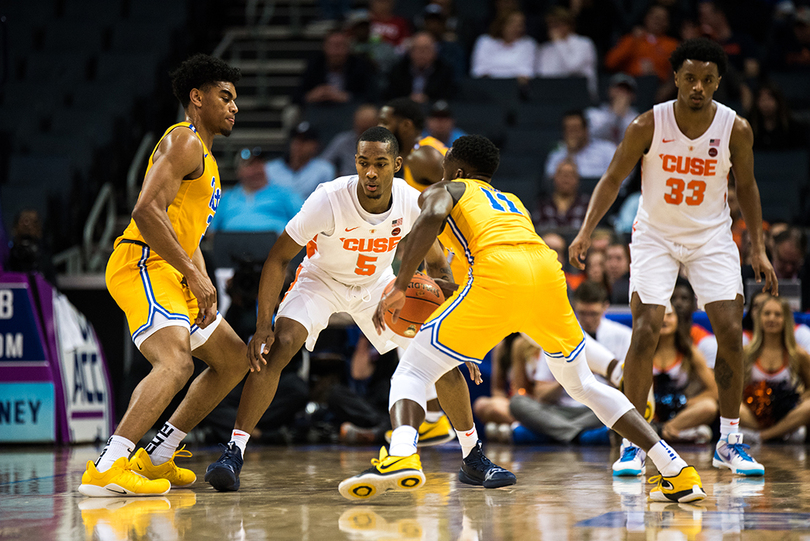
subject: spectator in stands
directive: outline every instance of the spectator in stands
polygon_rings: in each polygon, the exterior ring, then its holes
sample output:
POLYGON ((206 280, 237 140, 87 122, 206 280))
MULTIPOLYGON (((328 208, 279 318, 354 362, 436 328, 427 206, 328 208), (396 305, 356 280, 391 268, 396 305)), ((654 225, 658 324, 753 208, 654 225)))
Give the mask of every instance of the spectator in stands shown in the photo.
POLYGON ((773 255, 772 260, 774 271, 780 280, 800 279, 801 283, 801 308, 804 312, 810 308, 810 265, 805 265, 805 260, 807 245, 806 237, 802 230, 797 227, 792 226, 773 236, 773 255))
POLYGON ((300 85, 293 97, 293 101, 298 104, 313 103, 343 103, 353 100, 368 102, 374 101, 377 93, 376 72, 370 61, 363 56, 350 53, 349 37, 344 32, 336 31, 328 34, 324 39, 322 52, 313 58, 308 64, 300 85))
POLYGON ((590 139, 588 132, 588 123, 582 110, 568 111, 563 117, 562 122, 563 140, 559 146, 549 154, 545 168, 546 175, 549 179, 556 173, 558 164, 566 158, 575 160, 579 176, 589 178, 599 178, 606 170, 612 159, 616 145, 607 141, 590 139))
POLYGON ((53 267, 51 254, 45 243, 43 235, 43 225, 38 211, 31 208, 21 210, 15 217, 12 227, 6 270, 13 272, 29 273, 34 272, 40 272, 50 283, 55 283, 55 272, 53 267))
POLYGON ((355 10, 349 14, 344 25, 344 29, 350 39, 350 50, 352 54, 364 56, 372 62, 380 75, 386 76, 395 63, 400 59, 395 47, 389 43, 372 38, 371 31, 371 22, 370 15, 367 10, 355 10))
MULTIPOLYGON (((765 301, 771 298, 770 293, 757 289, 750 297, 747 301, 748 308, 742 321, 743 327, 743 346, 747 346, 753 337, 754 323, 759 317, 759 313, 765 301)), ((807 324, 801 323, 797 323, 794 327, 794 335, 797 345, 805 351, 810 353, 810 328, 807 324)))
POLYGON ((718 2, 710 1, 703 1, 698 4, 698 20, 703 34, 721 45, 728 57, 730 67, 747 79, 755 78, 759 75, 760 69, 756 43, 746 34, 734 31, 728 21, 725 9, 718 2))
POLYGON ((756 91, 753 102, 753 107, 748 116, 754 136, 754 150, 782 150, 806 147, 805 128, 793 119, 785 98, 780 89, 776 84, 769 82, 763 82, 756 91))
POLYGON ((337 176, 351 175, 356 174, 355 158, 357 141, 362 133, 366 130, 377 125, 379 112, 376 106, 371 104, 366 104, 358 106, 354 113, 352 129, 337 134, 330 142, 320 156, 320 158, 329 162, 335 166, 337 176))
POLYGON ((589 107, 585 112, 588 121, 590 137, 594 139, 600 139, 609 141, 617 145, 623 139, 625 131, 629 125, 640 113, 631 105, 635 101, 637 85, 634 78, 624 73, 618 73, 611 77, 608 89, 608 101, 603 103, 598 107, 589 107))
POLYGON ((648 75, 656 75, 662 83, 670 79, 672 74, 672 69, 669 61, 669 57, 678 45, 678 41, 666 35, 669 25, 669 13, 665 7, 653 3, 648 9, 644 17, 642 26, 634 28, 632 32, 622 37, 619 41, 607 54, 605 58, 605 66, 608 70, 624 72, 636 77, 648 75))
POLYGON ((790 70, 810 70, 810 6, 801 6, 796 9, 794 17, 786 24, 775 24, 773 35, 773 42, 769 50, 769 65, 777 69, 790 70))
POLYGON ((629 272, 630 256, 628 246, 623 242, 616 240, 610 243, 605 251, 606 260, 605 263, 605 274, 609 285, 610 303, 617 305, 625 305, 629 304, 629 272))
POLYGON ((335 168, 333 164, 317 157, 319 147, 317 130, 307 122, 301 122, 293 130, 290 136, 290 145, 286 157, 275 159, 266 164, 265 170, 270 183, 277 186, 282 186, 294 191, 302 198, 308 197, 320 183, 335 179, 335 168))
POLYGON ((588 81, 588 87, 591 95, 594 99, 598 96, 597 81, 597 57, 595 45, 590 38, 576 34, 574 30, 574 18, 569 10, 559 6, 551 9, 546 16, 546 21, 548 29, 549 42, 542 44, 538 47, 535 62, 535 74, 539 77, 585 77, 588 81))
POLYGON ((578 287, 573 296, 573 301, 572 305, 583 330, 610 351, 614 358, 623 362, 629 348, 632 331, 629 327, 604 317, 609 305, 607 290, 600 284, 590 281, 585 281, 578 287))
POLYGON ((697 308, 695 293, 690 283, 683 277, 678 276, 671 300, 671 305, 678 318, 678 324, 686 334, 690 336, 693 344, 702 355, 708 367, 713 369, 715 364, 717 352, 717 344, 716 337, 704 327, 693 322, 693 315, 697 308))
POLYGON ((609 287, 609 285, 605 271, 605 264, 606 258, 604 250, 596 250, 591 248, 586 256, 585 281, 589 281, 598 284, 607 291, 609 287))
POLYGON ((582 193, 579 189, 580 181, 576 163, 571 159, 565 159, 559 162, 553 178, 553 193, 540 199, 532 217, 536 230, 562 228, 579 229, 586 212, 590 198, 588 194, 582 193))
POLYGON ((563 236, 553 231, 545 231, 547 232, 538 231, 539 234, 550 248, 557 253, 557 258, 564 272, 569 293, 575 290, 584 281, 585 277, 584 273, 572 267, 568 260, 568 245, 563 236))
POLYGON ((257 157, 250 157, 239 165, 237 169, 238 184, 223 194, 216 214, 210 226, 211 232, 226 231, 253 232, 272 231, 280 234, 288 222, 300 209, 303 203, 302 197, 288 187, 268 182, 264 161, 257 157))
POLYGON ((669 440, 702 443, 710 441, 712 434, 710 426, 719 416, 718 394, 714 376, 700 352, 692 345, 691 337, 678 323, 678 315, 670 308, 664 317, 658 342, 653 358, 653 386, 655 397, 655 420, 662 424, 662 435, 669 440))
POLYGON ((451 99, 457 91, 457 84, 451 67, 438 57, 438 48, 434 38, 429 32, 418 32, 410 41, 408 53, 393 67, 389 76, 388 85, 383 94, 384 99, 388 100, 399 97, 408 97, 418 103, 425 103, 430 100, 451 99))
POLYGON ((519 11, 509 11, 498 16, 491 25, 489 34, 482 35, 476 40, 472 55, 470 72, 472 77, 477 78, 487 77, 496 78, 516 78, 521 83, 526 83, 534 74, 534 66, 537 44, 533 39, 525 35, 525 15, 519 11))
POLYGON ((371 26, 372 38, 380 41, 384 41, 394 46, 400 46, 403 40, 411 35, 411 30, 409 22, 404 18, 393 14, 396 2, 395 0, 370 0, 369 7, 371 18, 371 26))
POLYGON ((810 420, 810 402, 806 396, 810 386, 810 355, 797 345, 794 333, 794 318, 788 302, 780 297, 767 296, 754 320, 754 330, 751 343, 744 348, 745 376, 744 399, 741 405, 740 420, 742 427, 754 430, 749 441, 784 440, 803 444, 806 437, 806 427, 810 420))
POLYGON ((449 148, 456 139, 466 134, 466 132, 457 127, 450 106, 446 100, 440 100, 435 102, 426 118, 425 127, 422 136, 436 138, 449 148))
POLYGON ((455 34, 448 31, 445 10, 440 4, 432 3, 426 6, 422 12, 423 30, 433 36, 436 42, 438 49, 438 57, 453 69, 454 77, 457 81, 463 78, 467 72, 466 53, 464 49, 455 39, 455 34))

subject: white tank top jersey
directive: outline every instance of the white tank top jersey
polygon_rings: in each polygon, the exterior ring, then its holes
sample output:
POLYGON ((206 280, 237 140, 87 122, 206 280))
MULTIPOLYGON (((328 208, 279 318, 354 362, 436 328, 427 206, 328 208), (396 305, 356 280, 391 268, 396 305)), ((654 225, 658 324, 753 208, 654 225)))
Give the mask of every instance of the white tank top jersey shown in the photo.
POLYGON ((653 106, 654 132, 650 150, 642 157, 642 192, 634 229, 654 229, 670 240, 698 246, 715 235, 720 227, 730 227, 731 219, 727 199, 727 183, 731 165, 729 144, 736 112, 728 107, 715 101, 716 111, 713 121, 704 134, 695 139, 689 139, 679 130, 674 113, 674 100, 653 106))
POLYGON ((358 175, 340 177, 318 186, 299 212, 286 226, 285 230, 295 242, 307 246, 307 256, 301 265, 303 269, 348 286, 365 286, 374 284, 384 272, 390 271, 398 243, 409 232, 420 212, 418 204, 419 192, 400 179, 393 178, 391 209, 382 214, 370 214, 361 208, 357 195, 358 175))

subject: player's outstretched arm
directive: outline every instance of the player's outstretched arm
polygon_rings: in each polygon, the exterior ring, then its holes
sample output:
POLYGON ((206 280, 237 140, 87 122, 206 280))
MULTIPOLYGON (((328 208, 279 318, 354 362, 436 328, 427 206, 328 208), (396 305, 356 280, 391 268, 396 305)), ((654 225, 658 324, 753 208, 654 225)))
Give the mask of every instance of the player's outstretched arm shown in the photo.
POLYGON ((760 195, 754 176, 753 133, 749 123, 744 118, 737 116, 734 122, 730 141, 731 163, 736 183, 738 201, 750 236, 751 246, 751 263, 757 282, 761 282, 762 274, 765 278, 765 285, 762 290, 770 291, 773 295, 778 295, 778 281, 772 266, 766 255, 763 234, 760 195))
POLYGON ((251 371, 261 371, 261 366, 268 364, 262 354, 267 354, 274 339, 274 335, 272 323, 273 316, 284 281, 288 264, 300 251, 303 247, 296 242, 284 230, 270 250, 263 266, 259 285, 258 300, 257 328, 248 345, 247 353, 251 371))
POLYGON ((373 318, 373 322, 378 333, 385 329, 383 314, 389 309, 393 310, 395 322, 405 301, 405 294, 408 284, 421 263, 426 257, 437 238, 445 219, 450 213, 454 205, 453 198, 445 187, 445 182, 431 186, 419 196, 419 203, 421 211, 405 241, 401 254, 401 264, 397 278, 391 291, 382 297, 373 318))
POLYGON ((168 216, 167 210, 177 194, 184 178, 197 178, 204 171, 202 142, 191 130, 175 129, 166 136, 158 147, 153 158, 153 164, 145 178, 141 193, 132 213, 132 217, 145 241, 155 252, 186 277, 189 288, 198 301, 199 311, 197 323, 203 327, 214 320, 209 316, 213 308, 215 314, 216 291, 208 276, 195 265, 192 259, 182 248, 168 216), (200 324, 201 316, 206 316, 207 323, 200 324))
POLYGON ((590 245, 590 239, 593 231, 616 199, 620 189, 622 181, 628 176, 650 146, 654 130, 654 119, 652 109, 638 116, 627 128, 624 138, 619 145, 607 170, 596 186, 590 200, 587 212, 580 230, 569 248, 569 258, 572 265, 580 269, 584 269, 584 260, 590 245))

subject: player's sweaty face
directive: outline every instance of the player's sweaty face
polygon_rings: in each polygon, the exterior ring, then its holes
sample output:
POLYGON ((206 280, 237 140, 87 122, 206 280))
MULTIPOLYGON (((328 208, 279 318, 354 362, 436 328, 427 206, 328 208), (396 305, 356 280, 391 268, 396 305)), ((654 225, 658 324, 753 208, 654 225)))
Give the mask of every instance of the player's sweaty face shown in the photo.
POLYGON ((359 177, 359 182, 364 195, 371 199, 378 199, 391 193, 394 174, 399 168, 398 161, 390 152, 388 143, 365 141, 361 141, 358 145, 356 157, 356 170, 359 177))

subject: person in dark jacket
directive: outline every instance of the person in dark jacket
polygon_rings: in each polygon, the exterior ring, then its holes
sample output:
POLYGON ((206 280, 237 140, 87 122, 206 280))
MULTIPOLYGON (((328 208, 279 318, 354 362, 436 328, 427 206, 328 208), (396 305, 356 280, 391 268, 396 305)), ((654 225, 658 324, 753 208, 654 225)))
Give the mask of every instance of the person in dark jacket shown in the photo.
POLYGON ((454 98, 457 88, 457 83, 455 79, 453 69, 444 61, 438 57, 438 48, 434 37, 427 32, 419 32, 413 37, 408 54, 392 68, 389 78, 389 82, 383 97, 387 100, 400 97, 408 97, 418 103, 443 99, 448 100, 454 98))

